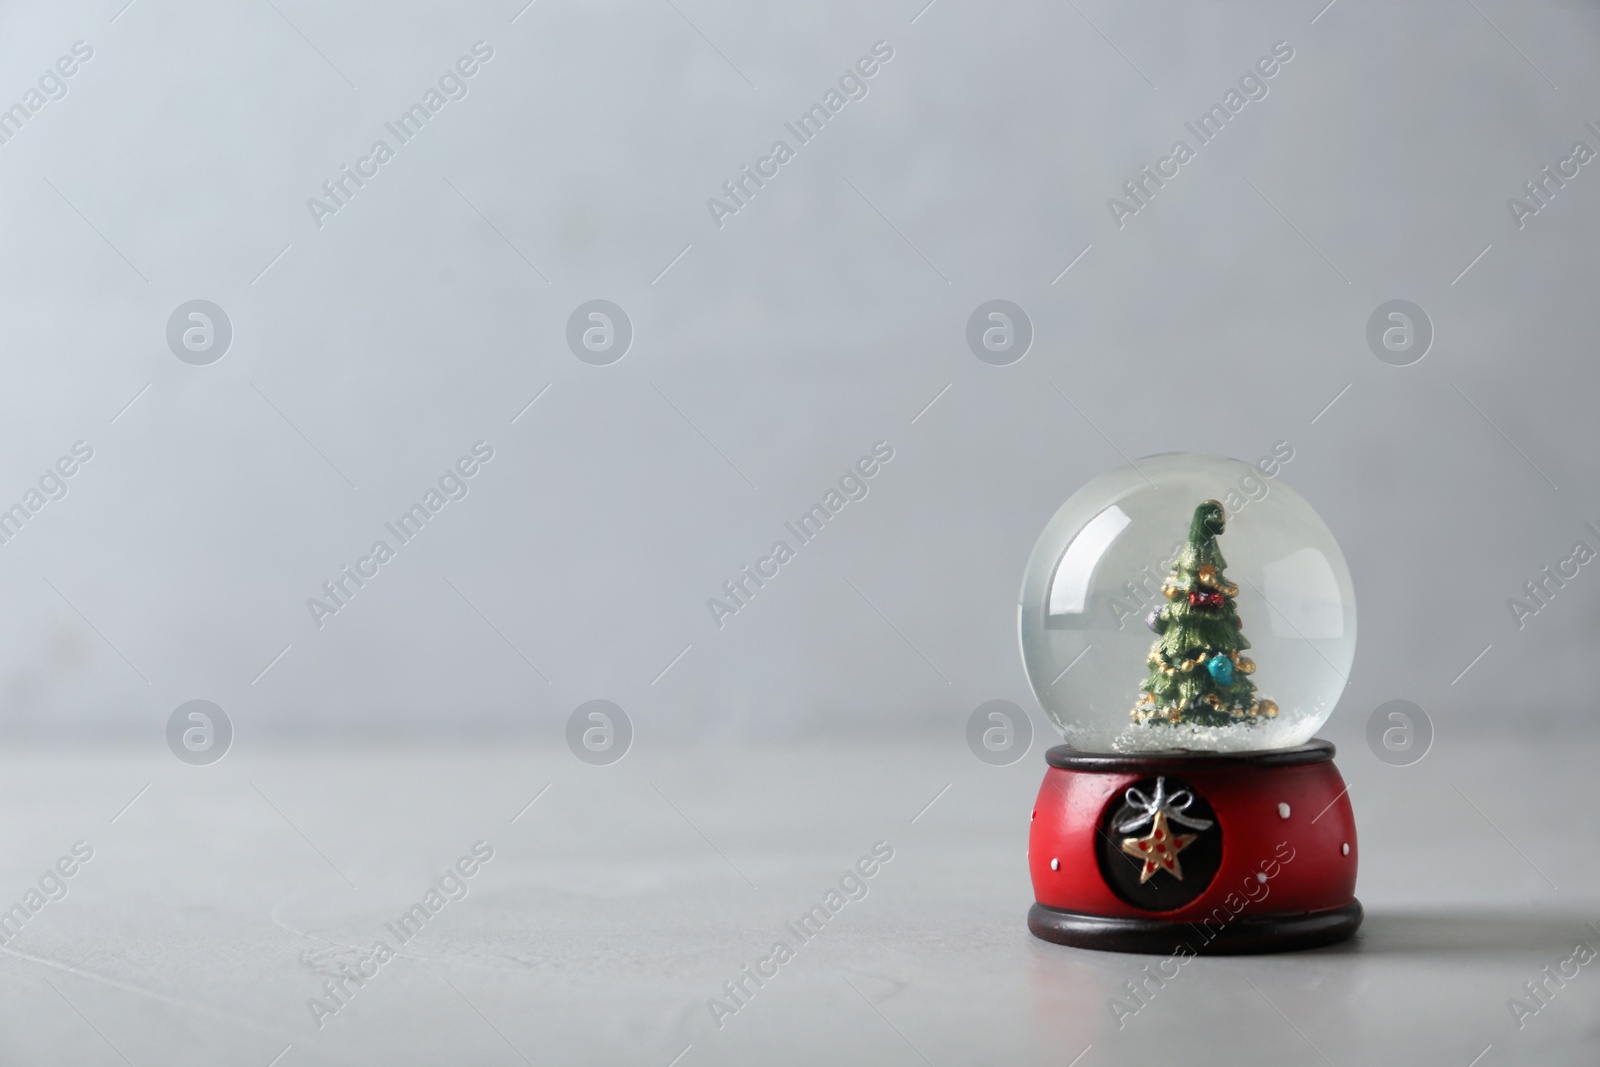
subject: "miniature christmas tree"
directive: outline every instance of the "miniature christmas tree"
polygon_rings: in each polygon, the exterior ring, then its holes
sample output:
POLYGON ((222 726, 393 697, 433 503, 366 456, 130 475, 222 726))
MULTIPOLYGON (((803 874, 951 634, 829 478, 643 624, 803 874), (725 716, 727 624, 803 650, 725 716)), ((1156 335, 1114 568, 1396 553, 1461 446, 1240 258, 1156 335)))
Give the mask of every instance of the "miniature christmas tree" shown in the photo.
POLYGON ((1279 709, 1272 700, 1258 699, 1249 676, 1256 669, 1253 662, 1239 653, 1252 646, 1244 635, 1235 602, 1239 589, 1224 576, 1226 563, 1216 542, 1225 527, 1225 513, 1219 501, 1209 500, 1196 507, 1186 543, 1177 556, 1162 589, 1169 602, 1151 613, 1147 623, 1159 636, 1149 655, 1150 674, 1141 687, 1142 695, 1130 714, 1136 722, 1222 726, 1274 717, 1279 709))

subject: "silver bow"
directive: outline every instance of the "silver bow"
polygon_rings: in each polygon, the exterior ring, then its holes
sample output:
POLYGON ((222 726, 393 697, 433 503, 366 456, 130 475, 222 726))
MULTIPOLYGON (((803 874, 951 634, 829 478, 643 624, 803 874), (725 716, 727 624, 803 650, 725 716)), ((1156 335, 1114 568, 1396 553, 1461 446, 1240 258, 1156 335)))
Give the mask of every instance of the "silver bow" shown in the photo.
POLYGON ((1165 777, 1158 777, 1154 797, 1147 796, 1136 788, 1130 787, 1125 794, 1125 802, 1137 810, 1133 816, 1116 825, 1116 830, 1121 833, 1131 832, 1152 821, 1157 814, 1164 814, 1170 821, 1191 829, 1205 830, 1214 825, 1212 821, 1189 816, 1185 812, 1195 799, 1189 790, 1180 790, 1170 796, 1165 795, 1165 777))

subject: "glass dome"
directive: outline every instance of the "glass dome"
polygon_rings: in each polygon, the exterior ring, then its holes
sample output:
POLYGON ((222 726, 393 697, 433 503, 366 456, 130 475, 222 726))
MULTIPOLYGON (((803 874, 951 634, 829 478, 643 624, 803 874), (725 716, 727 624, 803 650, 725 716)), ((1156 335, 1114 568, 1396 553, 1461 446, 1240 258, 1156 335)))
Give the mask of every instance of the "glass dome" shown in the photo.
POLYGON ((1332 713, 1353 662, 1356 634, 1355 595, 1346 562, 1330 530, 1305 500, 1275 477, 1281 465, 1269 458, 1258 467, 1232 459, 1188 454, 1153 455, 1094 479, 1070 497, 1047 523, 1028 560, 1019 601, 1019 632, 1024 663, 1034 693, 1069 745, 1085 751, 1132 752, 1171 749, 1226 752, 1290 747, 1308 741, 1332 713))

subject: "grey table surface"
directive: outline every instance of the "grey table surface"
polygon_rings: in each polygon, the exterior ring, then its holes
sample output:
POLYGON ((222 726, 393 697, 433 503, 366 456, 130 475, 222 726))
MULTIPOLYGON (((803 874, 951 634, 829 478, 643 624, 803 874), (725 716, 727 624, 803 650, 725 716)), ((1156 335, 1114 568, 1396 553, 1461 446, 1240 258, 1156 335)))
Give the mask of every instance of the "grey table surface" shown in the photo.
POLYGON ((652 1067, 763 1063, 1066 1064, 1595 1064, 1600 1040, 1600 965, 1583 966, 1519 1024, 1507 1002, 1585 945, 1600 949, 1600 897, 1591 790, 1600 744, 1457 740, 1411 767, 1387 767, 1361 748, 1340 752, 1362 834, 1359 891, 1369 916, 1353 943, 1295 955, 1195 960, 1120 1020, 1109 1004, 1150 958, 1062 949, 1027 934, 1026 823, 1044 765, 1038 748, 1012 767, 985 767, 956 745, 635 750, 612 767, 584 766, 565 750, 495 746, 352 752, 240 748, 212 767, 185 767, 163 750, 16 751, 0 760, 0 908, 22 902, 62 855, 94 850, 0 949, 0 1064, 622 1064, 652 1067), (786 930, 879 841, 894 854, 816 937, 802 944, 786 930), (479 841, 494 852, 405 944, 388 929, 479 841), (782 939, 795 953, 733 1013, 714 1019, 708 1003, 782 939), (343 964, 371 974, 338 1003, 325 999, 343 964), (389 962, 362 962, 380 938, 397 949, 389 962), (317 996, 339 1009, 318 1019, 308 1003, 317 996))

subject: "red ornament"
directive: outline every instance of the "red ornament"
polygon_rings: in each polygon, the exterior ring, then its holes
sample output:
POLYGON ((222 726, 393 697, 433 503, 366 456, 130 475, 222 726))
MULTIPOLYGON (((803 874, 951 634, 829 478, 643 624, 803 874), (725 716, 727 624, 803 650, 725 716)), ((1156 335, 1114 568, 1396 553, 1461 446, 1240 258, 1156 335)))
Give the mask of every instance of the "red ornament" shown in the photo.
POLYGON ((1216 592, 1208 592, 1196 591, 1189 594, 1189 602, 1192 607, 1219 608, 1223 605, 1223 595, 1216 592))

